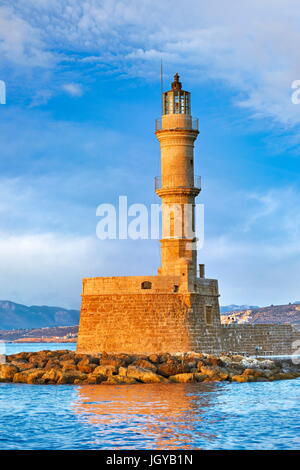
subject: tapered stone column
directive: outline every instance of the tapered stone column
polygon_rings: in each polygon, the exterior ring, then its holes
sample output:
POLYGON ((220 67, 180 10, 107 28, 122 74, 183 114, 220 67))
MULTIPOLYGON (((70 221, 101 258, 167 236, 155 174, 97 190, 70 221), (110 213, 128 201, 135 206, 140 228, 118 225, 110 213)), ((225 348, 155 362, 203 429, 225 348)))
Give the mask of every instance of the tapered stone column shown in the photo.
POLYGON ((161 177, 157 179, 156 192, 162 200, 162 227, 161 250, 161 265, 158 272, 162 275, 176 275, 187 276, 187 286, 196 279, 197 255, 195 233, 195 198, 200 192, 199 178, 194 177, 194 143, 199 133, 197 121, 193 121, 191 114, 190 93, 183 90, 177 73, 170 91, 163 93, 163 115, 157 125, 156 136, 160 143, 161 155, 161 177))

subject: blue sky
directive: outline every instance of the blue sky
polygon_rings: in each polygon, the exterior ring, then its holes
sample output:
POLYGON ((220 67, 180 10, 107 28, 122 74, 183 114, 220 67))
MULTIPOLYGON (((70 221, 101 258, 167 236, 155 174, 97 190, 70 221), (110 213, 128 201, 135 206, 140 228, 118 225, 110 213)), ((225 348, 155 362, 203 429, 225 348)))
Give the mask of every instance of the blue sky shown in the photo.
POLYGON ((115 203, 120 195, 127 195, 130 203, 159 203, 153 189, 153 177, 159 174, 159 146, 154 135, 154 120, 160 115, 160 59, 164 60, 164 84, 167 89, 175 71, 179 73, 185 89, 192 92, 192 114, 199 119, 200 134, 196 146, 196 173, 202 176, 203 191, 197 201, 205 204, 205 245, 199 253, 199 262, 206 262, 206 276, 219 279, 222 303, 266 305, 300 300, 299 284, 300 272, 300 164, 299 141, 300 106, 291 103, 291 82, 300 78, 300 67, 298 47, 300 36, 300 5, 294 0, 237 1, 228 0, 225 12, 216 0, 186 0, 183 9, 181 1, 52 0, 17 0, 13 2, 0 0, 0 77, 7 85, 7 105, 0 105, 0 221, 0 298, 27 304, 42 304, 80 307, 81 278, 88 276, 155 274, 159 261, 159 247, 157 241, 101 241, 96 238, 96 207, 103 202, 115 203))

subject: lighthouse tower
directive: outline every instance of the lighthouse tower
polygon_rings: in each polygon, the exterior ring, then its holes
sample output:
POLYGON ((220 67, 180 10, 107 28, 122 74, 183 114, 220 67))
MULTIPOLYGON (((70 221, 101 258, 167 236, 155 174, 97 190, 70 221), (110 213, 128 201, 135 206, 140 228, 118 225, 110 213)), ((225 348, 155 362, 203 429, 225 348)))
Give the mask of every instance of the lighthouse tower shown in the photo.
POLYGON ((155 186, 156 192, 162 201, 162 227, 161 250, 161 266, 158 271, 160 275, 173 275, 186 276, 186 286, 189 290, 193 287, 197 271, 197 257, 195 231, 195 197, 200 193, 200 177, 194 176, 194 143, 199 133, 198 128, 198 120, 193 120, 191 114, 191 96, 189 92, 183 90, 178 74, 176 74, 170 90, 162 94, 162 118, 156 121, 156 136, 160 143, 161 155, 161 177, 155 178, 155 186))
POLYGON ((162 202, 161 264, 157 275, 143 276, 108 277, 84 278, 82 285, 82 299, 77 349, 81 353, 124 353, 145 354, 163 352, 171 353, 192 351, 207 352, 219 352, 223 350, 223 331, 220 322, 218 282, 214 279, 206 279, 204 275, 204 266, 200 265, 199 276, 197 272, 197 256, 195 230, 195 199, 200 191, 200 178, 194 175, 194 143, 199 133, 197 121, 191 118, 191 94, 183 89, 176 73, 170 90, 162 94, 162 117, 156 121, 156 136, 160 144, 161 154, 161 175, 155 178, 155 189, 162 202))

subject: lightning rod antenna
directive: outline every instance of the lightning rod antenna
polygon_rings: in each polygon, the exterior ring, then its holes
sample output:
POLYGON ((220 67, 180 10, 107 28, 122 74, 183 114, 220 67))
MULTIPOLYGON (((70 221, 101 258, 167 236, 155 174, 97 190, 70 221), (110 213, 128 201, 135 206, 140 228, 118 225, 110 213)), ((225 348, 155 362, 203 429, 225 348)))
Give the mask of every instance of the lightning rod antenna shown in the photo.
POLYGON ((162 115, 163 113, 163 61, 161 57, 160 71, 160 75, 161 89, 161 105, 162 115))

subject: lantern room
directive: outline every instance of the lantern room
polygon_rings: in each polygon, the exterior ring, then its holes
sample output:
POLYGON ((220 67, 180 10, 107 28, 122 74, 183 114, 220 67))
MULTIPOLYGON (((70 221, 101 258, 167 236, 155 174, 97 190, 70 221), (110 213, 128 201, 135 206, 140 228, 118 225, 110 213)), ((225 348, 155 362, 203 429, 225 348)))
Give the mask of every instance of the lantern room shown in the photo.
POLYGON ((186 91, 182 90, 182 85, 179 80, 179 76, 177 72, 174 77, 174 80, 171 85, 172 86, 171 90, 163 93, 163 115, 170 114, 182 114, 191 115, 191 102, 190 93, 186 91))

